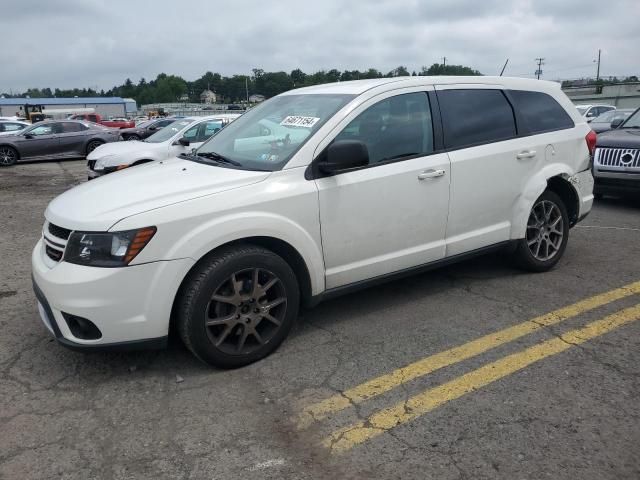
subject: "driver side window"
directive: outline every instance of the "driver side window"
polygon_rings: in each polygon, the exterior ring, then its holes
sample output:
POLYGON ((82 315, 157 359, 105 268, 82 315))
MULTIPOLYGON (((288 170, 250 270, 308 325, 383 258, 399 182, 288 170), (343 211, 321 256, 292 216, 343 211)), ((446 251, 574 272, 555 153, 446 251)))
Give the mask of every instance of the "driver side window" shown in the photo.
POLYGON ((199 127, 200 129, 201 123, 190 128, 184 132, 183 137, 184 137, 192 142, 195 142, 196 136, 197 138, 199 127))
POLYGON ((426 155, 434 151, 432 118, 427 93, 420 92, 399 95, 385 99, 370 107, 348 124, 334 140, 358 140, 366 144, 369 154, 369 163, 373 164, 390 160, 421 155, 426 155))
POLYGON ((51 124, 47 125, 42 125, 34 128, 28 132, 30 134, 35 136, 48 135, 53 133, 52 130, 51 124))

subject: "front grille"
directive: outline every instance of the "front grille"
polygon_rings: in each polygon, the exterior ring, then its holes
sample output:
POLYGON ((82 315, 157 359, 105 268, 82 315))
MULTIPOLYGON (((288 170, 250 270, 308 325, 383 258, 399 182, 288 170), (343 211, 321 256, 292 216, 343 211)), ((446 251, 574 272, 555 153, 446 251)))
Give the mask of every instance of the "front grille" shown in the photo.
POLYGON ((54 236, 61 239, 68 240, 69 237, 71 233, 71 230, 60 227, 51 223, 49 223, 48 228, 49 233, 50 233, 54 236))
POLYGON ((640 149, 614 148, 600 148, 602 147, 596 149, 594 159, 596 166, 602 167, 601 170, 623 171, 627 171, 630 169, 640 169, 640 149))
POLYGON ((93 171, 95 167, 96 161, 97 160, 88 160, 88 168, 93 171))
POLYGON ((48 257, 57 262, 61 260, 63 253, 62 251, 55 249, 48 245, 45 245, 45 250, 48 257))

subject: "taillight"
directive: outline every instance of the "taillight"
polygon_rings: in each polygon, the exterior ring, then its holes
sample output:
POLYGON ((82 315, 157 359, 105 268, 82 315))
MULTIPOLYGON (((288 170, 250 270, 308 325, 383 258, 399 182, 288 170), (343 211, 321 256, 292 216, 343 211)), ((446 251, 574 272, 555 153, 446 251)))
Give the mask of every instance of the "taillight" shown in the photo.
POLYGON ((592 130, 591 129, 587 135, 586 134, 585 140, 587 144, 588 150, 590 155, 593 155, 595 149, 597 137, 597 133, 592 130))

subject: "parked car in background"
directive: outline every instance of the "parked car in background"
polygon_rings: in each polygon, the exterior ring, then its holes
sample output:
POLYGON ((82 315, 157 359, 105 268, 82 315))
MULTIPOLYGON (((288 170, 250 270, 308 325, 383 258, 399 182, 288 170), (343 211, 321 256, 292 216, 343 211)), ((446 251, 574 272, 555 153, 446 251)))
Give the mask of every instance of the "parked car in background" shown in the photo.
POLYGON ((76 120, 82 120, 91 122, 99 124, 108 127, 122 129, 131 128, 135 128, 135 122, 131 120, 122 119, 118 120, 106 120, 101 117, 101 115, 93 113, 88 114, 82 114, 74 115, 69 119, 76 120))
MULTIPOLYGON (((594 191, 597 199, 607 194, 614 195, 622 195, 630 193, 640 193, 640 107, 616 128, 598 135, 594 157, 593 172, 595 184, 594 191)), ((619 120, 611 123, 613 127, 619 120)))
POLYGON ((84 157, 98 147, 106 143, 114 142, 119 140, 118 131, 89 122, 69 120, 61 121, 45 121, 30 126, 13 135, 0 136, 0 165, 5 166, 12 165, 21 160, 37 160, 84 157))
POLYGON ((9 135, 15 134, 32 125, 29 123, 15 120, 7 121, 0 120, 0 136, 9 135))
POLYGON ((121 129, 119 132, 123 140, 129 141, 146 139, 158 131, 176 121, 176 118, 171 118, 153 120, 148 120, 137 125, 133 128, 121 129))
POLYGON ((165 159, 189 152, 200 145, 231 122, 241 115, 235 114, 222 114, 217 116, 199 117, 190 117, 176 120, 142 141, 131 141, 115 144, 105 145, 94 151, 87 157, 88 163, 88 180, 132 166, 165 159))
MULTIPOLYGON (((482 253, 510 247, 520 267, 541 273, 554 267, 564 254, 572 227, 589 213, 593 201, 590 162, 596 136, 556 82, 516 78, 480 77, 401 77, 343 82, 290 90, 247 112, 191 153, 120 172, 68 190, 47 206, 43 235, 31 254, 34 288, 43 322, 60 343, 81 350, 165 346, 170 327, 199 360, 222 367, 239 367, 269 355, 286 338, 302 305, 312 306, 324 298, 482 253), (282 129, 277 132, 265 126, 265 121, 282 129)), ((184 129, 168 138, 174 124, 156 133, 170 140, 163 153, 188 135, 184 129)), ((143 142, 122 142, 96 150, 136 147, 143 142)), ((186 125, 194 139, 197 125, 186 125)))
POLYGON ((612 129, 612 123, 618 126, 635 111, 632 109, 617 109, 608 111, 600 115, 589 122, 591 128, 597 133, 601 133, 612 129))
POLYGON ((582 116, 589 122, 593 119, 606 112, 611 110, 615 110, 616 108, 615 106, 607 105, 577 105, 576 107, 582 116))

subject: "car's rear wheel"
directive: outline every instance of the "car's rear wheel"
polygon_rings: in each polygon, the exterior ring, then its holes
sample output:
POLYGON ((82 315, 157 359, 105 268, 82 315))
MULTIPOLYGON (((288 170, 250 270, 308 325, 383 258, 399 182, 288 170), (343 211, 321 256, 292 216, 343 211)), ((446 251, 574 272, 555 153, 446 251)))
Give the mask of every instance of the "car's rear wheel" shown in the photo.
POLYGON ((14 148, 7 146, 2 146, 0 149, 0 166, 9 166, 13 165, 17 162, 18 158, 18 153, 14 148))
POLYGON ((87 145, 87 154, 91 153, 93 151, 97 148, 104 143, 105 142, 103 142, 99 140, 91 140, 87 145))
POLYGON ((532 271, 539 272, 546 271, 554 267, 560 259, 565 251, 569 235, 569 222, 567 210, 561 198, 555 192, 547 190, 535 202, 530 212, 527 223, 525 238, 519 241, 515 252, 515 260, 520 267, 532 271))
POLYGON ((272 353, 287 336, 298 314, 299 302, 299 288, 295 274, 287 262, 271 251, 252 245, 239 245, 218 251, 205 258, 197 268, 191 272, 182 289, 177 312, 177 325, 183 342, 198 358, 209 364, 224 368, 235 368, 254 362, 272 353))

